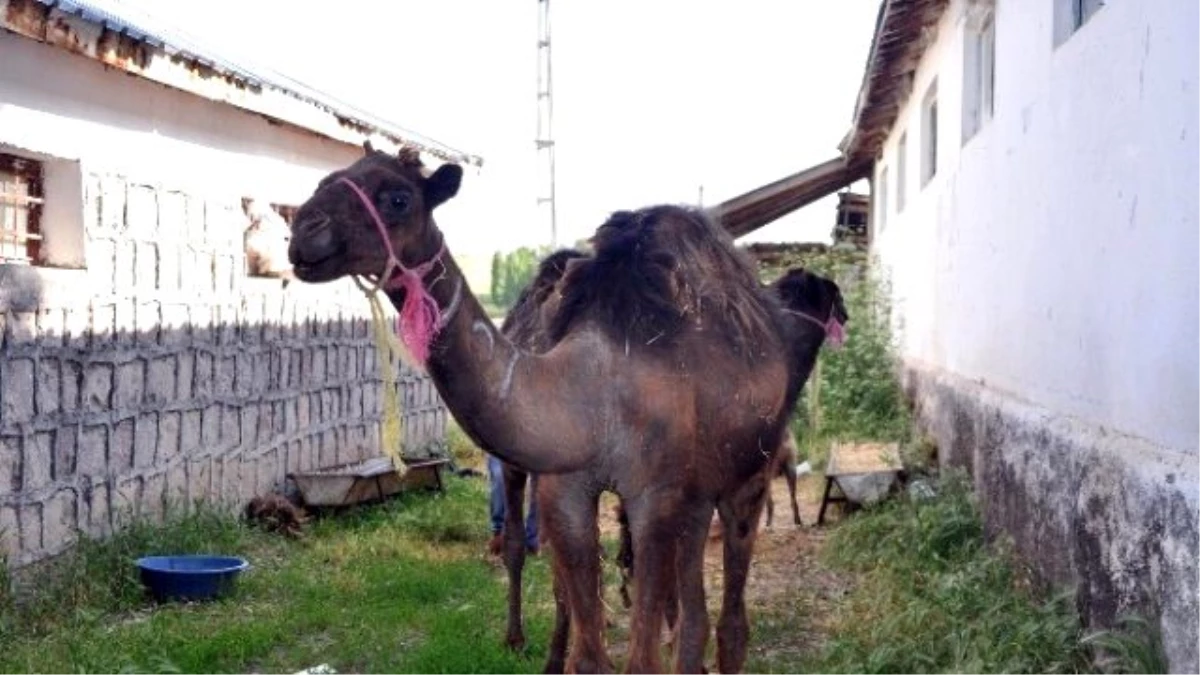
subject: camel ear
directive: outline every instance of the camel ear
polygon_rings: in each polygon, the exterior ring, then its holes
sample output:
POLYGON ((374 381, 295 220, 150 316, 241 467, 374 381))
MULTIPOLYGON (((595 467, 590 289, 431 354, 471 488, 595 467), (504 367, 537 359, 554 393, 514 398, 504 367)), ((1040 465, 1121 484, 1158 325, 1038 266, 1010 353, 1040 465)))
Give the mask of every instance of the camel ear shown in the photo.
POLYGON ((831 280, 826 279, 825 281, 827 288, 830 292, 833 299, 833 315, 838 319, 839 323, 845 324, 849 321, 849 316, 845 306, 843 296, 837 283, 831 280))
POLYGON ((424 188, 424 195, 427 206, 431 210, 456 195, 460 185, 463 172, 461 166, 451 163, 446 163, 441 166, 426 180, 424 188))

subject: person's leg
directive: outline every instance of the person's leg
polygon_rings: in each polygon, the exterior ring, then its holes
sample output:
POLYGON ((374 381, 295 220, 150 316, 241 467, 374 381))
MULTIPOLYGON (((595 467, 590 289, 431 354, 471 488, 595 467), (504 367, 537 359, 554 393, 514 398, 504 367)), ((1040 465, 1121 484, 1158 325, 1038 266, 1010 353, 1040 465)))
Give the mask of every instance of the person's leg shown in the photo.
POLYGON ((488 549, 495 555, 499 555, 501 542, 500 537, 503 528, 505 517, 505 499, 502 461, 491 455, 487 455, 487 467, 489 476, 490 492, 489 504, 490 508, 490 527, 493 537, 488 549))
POLYGON ((539 548, 538 523, 537 498, 536 496, 537 488, 537 475, 530 473, 529 477, 528 502, 526 524, 526 545, 528 550, 535 553, 539 548))

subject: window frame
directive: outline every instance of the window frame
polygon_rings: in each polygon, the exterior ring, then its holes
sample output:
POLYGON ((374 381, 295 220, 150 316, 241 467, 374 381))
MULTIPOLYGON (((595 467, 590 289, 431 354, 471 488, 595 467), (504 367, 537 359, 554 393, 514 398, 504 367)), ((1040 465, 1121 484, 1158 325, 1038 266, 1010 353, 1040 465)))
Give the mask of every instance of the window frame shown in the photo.
POLYGON ((922 100, 921 112, 920 164, 921 188, 927 186, 937 174, 938 168, 938 84, 935 78, 927 88, 922 100))
POLYGON ((41 262, 41 247, 44 237, 41 224, 46 198, 44 189, 45 167, 41 161, 0 151, 0 210, 0 264, 37 265, 41 262), (24 214, 24 230, 15 224, 20 213, 24 214), (24 188, 24 193, 10 191, 10 186, 24 188), (8 214, 13 214, 10 222, 8 214))
POLYGON ((885 165, 880 168, 878 181, 879 185, 878 193, 878 199, 876 205, 876 218, 878 223, 877 232, 882 234, 887 227, 888 219, 889 198, 888 189, 889 167, 885 165))
POLYGON ((1054 46, 1058 47, 1067 41, 1085 25, 1102 9, 1106 6, 1108 0, 1057 0, 1054 4, 1054 46))
POLYGON ((976 23, 968 22, 964 35, 963 77, 962 136, 961 142, 964 146, 990 123, 994 116, 995 100, 995 16, 989 12, 976 23))

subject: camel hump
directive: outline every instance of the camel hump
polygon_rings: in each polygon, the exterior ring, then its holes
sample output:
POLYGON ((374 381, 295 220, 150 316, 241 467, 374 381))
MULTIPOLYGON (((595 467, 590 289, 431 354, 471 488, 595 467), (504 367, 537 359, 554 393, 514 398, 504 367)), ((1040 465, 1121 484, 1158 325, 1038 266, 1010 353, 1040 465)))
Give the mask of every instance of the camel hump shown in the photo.
POLYGON ((542 309, 557 284, 564 275, 568 265, 573 260, 583 258, 585 254, 573 249, 559 249, 546 257, 540 262, 532 280, 521 290, 515 303, 506 315, 501 327, 502 332, 522 348, 537 351, 547 349, 550 345, 546 343, 542 320, 542 309))
POLYGON ((734 247, 731 237, 701 210, 682 206, 662 205, 615 213, 598 228, 592 240, 595 252, 591 258, 572 264, 561 282, 562 300, 550 327, 551 339, 557 342, 582 320, 599 325, 611 339, 649 348, 668 348, 691 326, 723 335, 737 352, 749 353, 745 346, 779 335, 770 299, 761 290, 752 261, 734 247))

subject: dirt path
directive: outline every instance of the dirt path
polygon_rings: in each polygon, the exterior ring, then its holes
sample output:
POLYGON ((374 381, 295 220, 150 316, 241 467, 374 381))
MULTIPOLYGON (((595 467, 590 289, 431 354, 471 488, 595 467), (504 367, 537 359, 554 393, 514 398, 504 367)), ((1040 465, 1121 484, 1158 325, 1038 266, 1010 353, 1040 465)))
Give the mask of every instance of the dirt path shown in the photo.
MULTIPOLYGON (((760 524, 746 597, 752 626, 747 670, 751 671, 780 670, 795 672, 792 668, 817 652, 827 638, 832 607, 847 593, 849 580, 820 561, 821 552, 826 543, 828 529, 815 527, 823 485, 818 478, 810 475, 800 480, 798 487, 802 527, 794 527, 786 484, 782 478, 772 481, 772 492, 776 507, 775 519, 770 529, 760 524)), ((606 569, 605 600, 608 606, 610 653, 619 661, 623 661, 627 649, 628 613, 622 605, 618 591, 619 580, 606 569)), ((714 627, 720 606, 723 583, 722 544, 719 537, 710 537, 706 550, 705 583, 710 616, 714 627)), ((616 539, 617 525, 611 509, 616 500, 606 495, 601 511, 602 537, 616 539)), ((715 664, 710 663, 710 671, 715 672, 715 664)))

